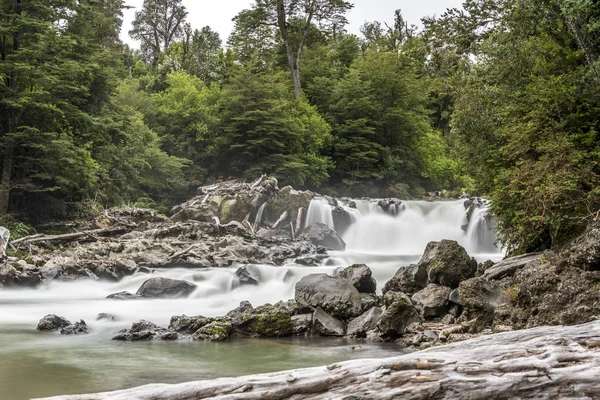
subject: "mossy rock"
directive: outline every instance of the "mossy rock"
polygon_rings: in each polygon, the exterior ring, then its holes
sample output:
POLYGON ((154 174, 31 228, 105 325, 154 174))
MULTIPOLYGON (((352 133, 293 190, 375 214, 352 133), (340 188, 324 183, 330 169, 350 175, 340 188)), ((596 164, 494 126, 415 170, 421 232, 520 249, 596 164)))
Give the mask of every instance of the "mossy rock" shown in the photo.
POLYGON ((198 340, 213 341, 222 341, 227 339, 231 336, 232 330, 232 323, 227 319, 221 319, 210 323, 197 330, 193 335, 194 339, 198 340))
POLYGON ((290 220, 295 221, 297 214, 299 208, 303 207, 306 212, 313 197, 312 193, 308 191, 299 191, 293 190, 291 186, 286 186, 279 191, 276 197, 267 201, 263 215, 263 220, 272 223, 276 222, 279 217, 286 211, 288 211, 290 220))

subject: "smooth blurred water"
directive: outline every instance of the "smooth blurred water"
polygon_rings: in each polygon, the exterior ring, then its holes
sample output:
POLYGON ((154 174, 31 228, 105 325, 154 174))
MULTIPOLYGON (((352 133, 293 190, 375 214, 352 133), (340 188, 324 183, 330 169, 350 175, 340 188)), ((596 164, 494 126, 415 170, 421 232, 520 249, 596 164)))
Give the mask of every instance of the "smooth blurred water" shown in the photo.
MULTIPOLYGON (((155 382, 179 382, 224 376, 232 376, 319 365, 354 358, 383 357, 401 351, 396 345, 361 343, 361 351, 351 351, 348 346, 357 342, 347 339, 320 338, 252 339, 237 339, 221 343, 185 342, 149 342, 127 343, 110 340, 118 331, 143 318, 166 327, 172 315, 191 315, 220 316, 237 307, 241 301, 248 300, 255 306, 294 298, 294 285, 305 275, 319 272, 333 274, 336 269, 356 263, 365 263, 370 266, 378 283, 378 290, 402 267, 418 261, 427 243, 432 240, 455 239, 480 261, 502 259, 502 252, 494 244, 493 220, 487 218, 487 209, 475 210, 465 231, 467 223, 463 202, 405 202, 386 213, 375 201, 356 200, 356 208, 344 207, 350 214, 352 226, 342 235, 347 244, 346 251, 332 252, 319 268, 294 265, 279 267, 259 265, 260 285, 240 285, 234 274, 236 268, 202 269, 161 269, 153 275, 192 281, 199 287, 188 299, 116 301, 105 298, 109 294, 122 291, 135 292, 150 275, 143 274, 127 277, 118 283, 84 280, 72 282, 51 282, 37 289, 0 290, 0 399, 15 400, 59 394, 94 392, 124 388, 155 382), (73 321, 84 319, 90 328, 90 335, 71 337, 35 331, 38 320, 47 314, 57 314, 73 321), (116 315, 118 321, 95 321, 99 312, 116 315)), ((332 207, 325 199, 316 199, 310 204, 305 224, 320 222, 333 226, 332 207)))

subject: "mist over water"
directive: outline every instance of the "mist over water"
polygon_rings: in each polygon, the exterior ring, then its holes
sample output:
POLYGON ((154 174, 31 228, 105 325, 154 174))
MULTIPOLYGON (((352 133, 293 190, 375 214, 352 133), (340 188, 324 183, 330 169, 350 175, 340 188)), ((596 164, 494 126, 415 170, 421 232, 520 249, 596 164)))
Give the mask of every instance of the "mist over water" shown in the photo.
MULTIPOLYGON (((345 251, 331 252, 320 267, 308 267, 292 264, 280 267, 259 265, 260 285, 241 285, 234 274, 237 268, 186 269, 177 268, 156 270, 152 275, 190 281, 199 286, 188 299, 116 301, 105 298, 109 294, 122 291, 135 292, 150 275, 137 274, 116 283, 85 280, 70 282, 52 281, 36 289, 0 290, 0 399, 22 399, 37 396, 110 390, 154 382, 178 382, 224 376, 231 376, 318 365, 353 358, 383 357, 401 351, 397 346, 365 343, 359 353, 348 352, 349 339, 315 338, 292 338, 277 340, 241 339, 223 343, 188 342, 184 343, 123 343, 109 340, 120 330, 143 318, 166 327, 172 315, 193 315, 220 316, 237 307, 241 301, 248 300, 255 306, 294 298, 294 285, 304 276, 313 273, 333 273, 336 269, 356 263, 365 263, 371 267, 380 291, 385 282, 401 267, 418 261, 427 243, 432 240, 455 239, 480 261, 502 259, 502 251, 495 246, 494 221, 488 215, 487 207, 475 209, 468 222, 463 201, 439 202, 409 201, 393 205, 386 212, 374 200, 355 200, 356 207, 340 204, 350 214, 351 226, 341 235, 347 245, 345 251), (35 331, 38 320, 47 314, 57 314, 74 322, 82 318, 90 328, 90 335, 69 337, 35 331), (113 314, 118 321, 95 321, 99 313, 113 314)), ((325 198, 313 200, 307 212, 304 226, 319 222, 334 226, 333 208, 325 198)))

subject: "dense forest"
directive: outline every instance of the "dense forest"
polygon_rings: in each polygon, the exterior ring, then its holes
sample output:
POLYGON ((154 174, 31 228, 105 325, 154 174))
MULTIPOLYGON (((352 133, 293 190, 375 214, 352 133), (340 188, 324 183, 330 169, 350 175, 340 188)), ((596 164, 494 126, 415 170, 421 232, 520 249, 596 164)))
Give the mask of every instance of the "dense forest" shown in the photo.
POLYGON ((407 23, 398 10, 391 25, 375 21, 364 25, 359 36, 346 33, 346 14, 353 4, 342 0, 259 0, 234 18, 235 28, 225 43, 209 26, 193 31, 181 0, 145 0, 128 35, 140 42, 140 50, 133 50, 119 40, 124 0, 0 0, 0 225, 10 226, 15 236, 50 220, 70 218, 124 203, 163 208, 186 198, 198 185, 232 178, 253 178, 262 173, 274 174, 280 182, 335 195, 421 197, 428 191, 441 189, 485 196, 492 199, 503 243, 515 254, 559 245, 594 217, 600 205, 600 6, 595 0, 466 0, 462 9, 452 9, 437 18, 424 18, 422 30, 407 23))

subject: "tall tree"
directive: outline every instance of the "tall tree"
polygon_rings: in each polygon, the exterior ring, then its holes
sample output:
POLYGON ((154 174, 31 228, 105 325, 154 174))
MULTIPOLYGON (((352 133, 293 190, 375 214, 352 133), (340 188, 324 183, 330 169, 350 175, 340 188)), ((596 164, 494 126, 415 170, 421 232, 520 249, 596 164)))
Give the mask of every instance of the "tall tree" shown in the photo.
POLYGON ((135 13, 135 18, 133 22, 133 28, 129 33, 132 38, 141 41, 140 49, 150 64, 155 68, 158 62, 160 53, 166 49, 175 41, 181 38, 184 31, 185 20, 188 13, 182 4, 182 0, 145 0, 141 10, 135 13))
POLYGON ((264 11, 267 23, 277 27, 279 33, 285 49, 288 64, 291 74, 294 87, 295 98, 300 98, 302 94, 302 87, 300 69, 301 56, 310 28, 314 24, 322 31, 333 34, 342 30, 347 22, 345 13, 353 7, 352 3, 342 0, 257 0, 256 8, 264 11), (296 23, 290 23, 293 19, 296 23))

